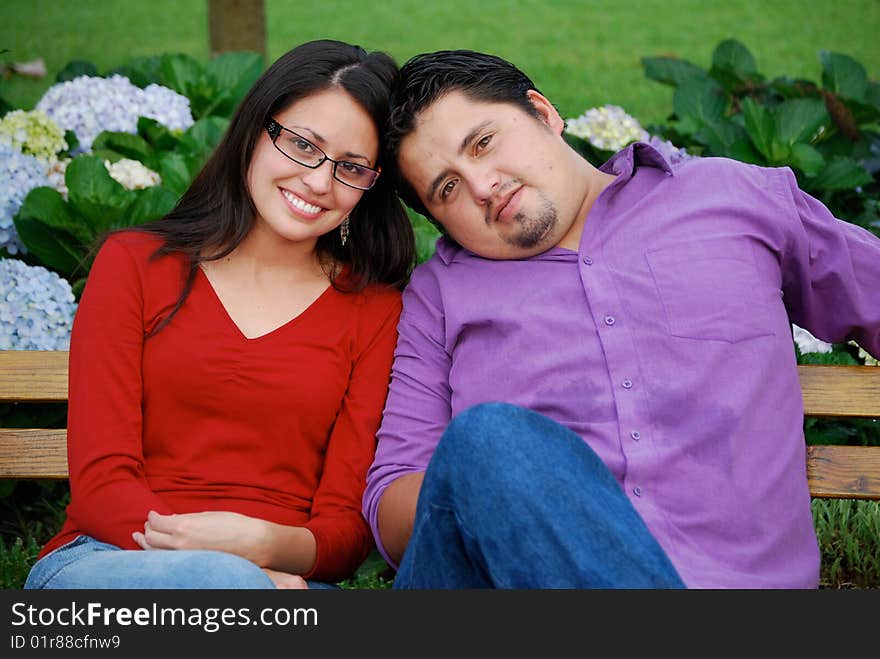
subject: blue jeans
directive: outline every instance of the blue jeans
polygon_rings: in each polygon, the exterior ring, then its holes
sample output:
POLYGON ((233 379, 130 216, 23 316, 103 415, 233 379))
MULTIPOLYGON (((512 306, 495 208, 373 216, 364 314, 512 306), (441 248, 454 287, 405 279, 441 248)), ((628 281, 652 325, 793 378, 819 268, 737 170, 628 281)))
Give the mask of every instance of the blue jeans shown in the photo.
MULTIPOLYGON (((252 562, 238 556, 220 551, 198 550, 151 551, 125 550, 85 535, 81 535, 43 557, 33 566, 25 583, 24 589, 275 589, 274 584, 261 568, 252 562)), ((308 581, 309 588, 324 589, 337 587, 326 583, 308 581)))
POLYGON ((456 417, 447 428, 427 468, 417 507, 414 529, 394 583, 394 588, 685 588, 683 582, 670 561, 603 462, 579 436, 549 418, 523 408, 501 403, 490 403, 473 406, 456 417))

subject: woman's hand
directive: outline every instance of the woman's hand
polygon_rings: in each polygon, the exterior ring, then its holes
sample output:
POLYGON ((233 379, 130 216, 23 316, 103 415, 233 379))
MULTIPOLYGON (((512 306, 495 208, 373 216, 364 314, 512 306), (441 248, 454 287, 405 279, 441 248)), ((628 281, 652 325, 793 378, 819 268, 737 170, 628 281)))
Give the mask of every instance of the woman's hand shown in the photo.
POLYGON ((216 550, 238 555, 251 561, 262 567, 266 566, 266 538, 269 532, 269 522, 236 513, 220 511, 210 511, 197 513, 162 515, 154 511, 150 511, 142 533, 136 532, 132 534, 134 541, 144 549, 169 549, 174 550, 187 549, 216 550))
POLYGON ((264 567, 263 570, 276 586, 276 589, 308 589, 307 583, 301 576, 284 572, 276 571, 264 567))

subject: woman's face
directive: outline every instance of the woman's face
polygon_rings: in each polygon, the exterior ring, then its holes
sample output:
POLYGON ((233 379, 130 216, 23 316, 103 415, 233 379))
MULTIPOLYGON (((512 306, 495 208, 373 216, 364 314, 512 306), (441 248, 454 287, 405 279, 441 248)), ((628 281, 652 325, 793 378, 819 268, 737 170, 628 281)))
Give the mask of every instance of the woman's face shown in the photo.
MULTIPOLYGON (((267 131, 263 130, 257 140, 248 175, 248 187, 257 212, 256 223, 262 229, 267 229, 286 241, 315 243, 318 237, 335 229, 354 208, 364 191, 351 187, 333 177, 333 162, 326 160, 314 169, 293 161, 277 149, 267 131)), ((340 88, 329 88, 299 100, 273 117, 276 122, 296 135, 282 130, 276 143, 295 155, 312 151, 308 143, 317 147, 333 160, 342 160, 353 165, 339 165, 338 176, 342 176, 342 168, 355 169, 360 165, 375 169, 378 155, 378 132, 368 113, 340 88), (297 139, 297 135, 309 143, 297 139)))

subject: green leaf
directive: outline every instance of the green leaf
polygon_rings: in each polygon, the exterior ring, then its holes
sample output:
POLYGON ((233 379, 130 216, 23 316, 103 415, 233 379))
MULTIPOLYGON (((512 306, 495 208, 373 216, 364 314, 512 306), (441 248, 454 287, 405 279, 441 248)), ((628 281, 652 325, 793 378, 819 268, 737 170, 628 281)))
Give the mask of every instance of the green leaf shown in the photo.
POLYGON ((722 89, 715 81, 708 78, 693 78, 680 84, 674 92, 673 101, 675 113, 682 122, 689 118, 697 122, 697 126, 720 122, 723 118, 727 106, 727 102, 722 89))
POLYGON ((226 91, 222 101, 215 106, 212 113, 225 117, 231 116, 243 97, 262 73, 264 68, 264 61, 262 56, 254 52, 240 51, 220 54, 208 63, 206 69, 207 74, 217 89, 226 91))
POLYGON ((160 68, 160 58, 156 56, 130 58, 124 65, 107 72, 107 76, 117 74, 125 76, 135 85, 141 88, 145 88, 150 84, 157 83, 162 84, 162 79, 160 68))
POLYGON ((44 186, 36 188, 30 191, 19 210, 18 216, 28 219, 37 220, 48 227, 61 230, 69 234, 85 245, 89 244, 94 238, 94 234, 83 220, 75 215, 56 189, 44 186))
POLYGON ((821 153, 813 147, 805 143, 799 142, 793 145, 791 149, 791 164, 802 171, 808 176, 814 176, 820 172, 825 166, 825 160, 821 153))
POLYGON ((229 120, 221 117, 213 116, 198 120, 188 129, 180 139, 181 146, 186 151, 193 154, 203 154, 212 152, 220 142, 229 125, 229 120))
POLYGON ((68 165, 65 176, 71 206, 84 216, 95 233, 100 233, 112 227, 122 224, 121 219, 134 198, 132 193, 110 177, 101 158, 89 155, 84 155, 76 158, 68 165))
POLYGON ((776 138, 782 143, 790 146, 796 142, 810 142, 816 134, 820 127, 831 122, 823 101, 816 99, 790 99, 774 108, 776 138))
POLYGON ((139 117, 137 125, 138 135, 142 137, 148 144, 158 151, 168 151, 173 150, 177 147, 179 140, 171 130, 154 119, 146 117, 139 117))
POLYGON ((67 63, 63 69, 56 75, 56 82, 63 82, 68 81, 80 76, 100 77, 98 71, 94 64, 85 60, 74 60, 67 63))
POLYGON ((58 226, 72 225, 73 221, 66 213, 63 200, 56 190, 45 186, 31 190, 13 220, 19 237, 26 246, 29 252, 38 258, 43 265, 66 275, 70 274, 78 269, 85 250, 82 243, 75 237, 58 226), (48 225, 46 221, 54 223, 48 225), (57 196, 55 200, 52 193, 57 196))
POLYGON ((136 197, 134 202, 129 208, 125 218, 126 226, 133 226, 161 219, 175 207, 179 196, 164 186, 156 186, 143 190, 135 191, 136 197))
POLYGON ((415 238, 417 263, 422 263, 428 260, 434 254, 436 246, 436 242, 440 235, 439 231, 428 219, 412 210, 407 208, 408 215, 412 224, 415 238))
POLYGON ((834 157, 818 175, 808 181, 811 189, 822 190, 841 190, 850 189, 870 183, 874 178, 857 162, 849 158, 841 157, 834 157))
POLYGON ((186 96, 191 98, 195 89, 203 82, 203 70, 199 62, 189 55, 181 54, 167 55, 161 55, 159 69, 164 85, 186 96))
POLYGON ((142 137, 124 132, 118 132, 102 131, 95 139, 92 146, 93 151, 105 149, 113 151, 129 159, 134 159, 146 164, 151 161, 153 154, 153 149, 142 137))
POLYGON ((824 88, 842 97, 865 103, 868 84, 868 76, 863 66, 856 60, 846 55, 823 50, 820 54, 820 58, 823 68, 822 80, 824 88))
POLYGON ((773 139, 775 127, 774 117, 769 110, 750 98, 745 98, 742 104, 742 112, 745 122, 746 132, 758 151, 770 162, 776 162, 776 152, 773 139))
POLYGON ((79 141, 74 131, 67 129, 69 130, 65 130, 64 139, 68 146, 67 150, 59 155, 61 156, 67 155, 76 150, 79 146, 79 141))
POLYGON ((739 41, 732 39, 727 39, 718 44, 714 52, 710 75, 718 81, 728 91, 752 79, 761 78, 754 58, 747 48, 739 41))
POLYGON ((643 57, 641 61, 645 70, 645 75, 649 78, 668 85, 677 86, 686 81, 695 78, 706 78, 707 74, 704 70, 688 61, 669 57, 643 57))
POLYGON ((167 188, 176 195, 182 195, 188 188, 192 179, 192 175, 188 167, 186 159, 179 153, 164 153, 159 156, 159 167, 158 172, 162 180, 162 186, 167 188))
POLYGON ((704 123, 702 127, 694 133, 694 138, 707 146, 709 151, 707 155, 727 156, 730 148, 733 144, 739 140, 745 140, 746 136, 744 130, 731 122, 727 121, 719 120, 704 123))
POLYGON ((761 165, 766 165, 767 161, 755 148, 746 135, 744 137, 735 141, 730 147, 727 154, 728 157, 744 162, 761 165))
POLYGON ((870 105, 880 112, 880 83, 871 81, 867 86, 865 96, 866 103, 870 105))

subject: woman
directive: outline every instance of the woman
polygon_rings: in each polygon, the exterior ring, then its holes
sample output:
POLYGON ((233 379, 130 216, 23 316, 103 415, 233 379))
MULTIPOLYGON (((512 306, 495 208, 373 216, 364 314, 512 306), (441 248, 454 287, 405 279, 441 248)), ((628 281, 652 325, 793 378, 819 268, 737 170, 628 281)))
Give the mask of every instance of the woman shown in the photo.
POLYGON ((45 546, 25 588, 272 588, 318 586, 350 576, 372 548, 370 533, 359 508, 387 388, 400 308, 400 289, 414 261, 411 224, 390 185, 379 175, 380 134, 397 68, 390 56, 326 39, 305 44, 280 57, 259 79, 241 103, 221 144, 174 210, 159 222, 111 235, 98 252, 75 319, 71 341, 68 433, 71 500, 63 530, 45 546))

